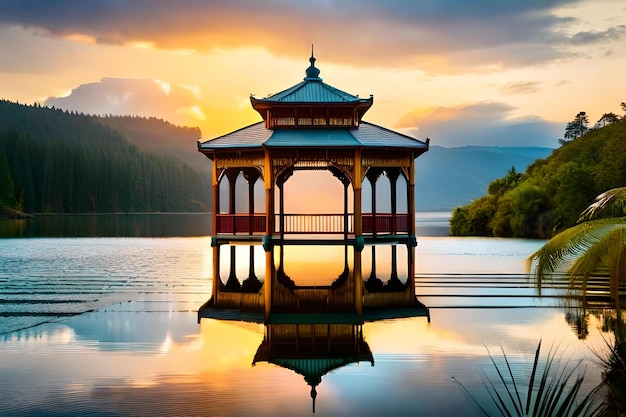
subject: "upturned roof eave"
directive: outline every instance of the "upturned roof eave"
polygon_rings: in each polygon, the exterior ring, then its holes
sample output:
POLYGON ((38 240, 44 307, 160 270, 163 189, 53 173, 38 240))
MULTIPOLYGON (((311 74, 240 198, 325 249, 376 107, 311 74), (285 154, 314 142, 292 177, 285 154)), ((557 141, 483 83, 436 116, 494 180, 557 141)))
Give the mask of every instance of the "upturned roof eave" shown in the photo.
POLYGON ((322 106, 335 105, 348 105, 369 104, 373 104, 373 98, 365 98, 367 99, 359 98, 354 100, 332 101, 295 101, 273 100, 261 98, 256 98, 253 96, 250 97, 252 104, 261 104, 282 105, 286 106, 299 105, 318 105, 322 106))
POLYGON ((373 97, 351 101, 322 102, 318 101, 276 101, 265 99, 260 99, 250 96, 251 105, 256 112, 265 120, 266 118, 266 111, 271 108, 302 107, 352 107, 360 110, 359 117, 359 122, 363 115, 373 106, 373 97))
POLYGON ((253 108, 262 107, 265 109, 272 107, 282 107, 305 106, 317 106, 321 107, 332 106, 332 107, 337 106, 339 107, 349 105, 347 106, 370 107, 373 103, 373 98, 361 99, 346 101, 278 101, 267 99, 260 99, 250 95, 250 100, 253 108))
POLYGON ((279 150, 304 149, 335 149, 354 150, 358 149, 367 150, 381 150, 407 152, 414 152, 418 151, 421 153, 428 151, 429 147, 428 143, 419 142, 414 146, 369 145, 361 143, 352 145, 343 144, 335 146, 327 144, 318 145, 316 144, 305 144, 301 143, 292 145, 275 145, 266 143, 250 145, 235 145, 217 146, 213 147, 198 145, 198 151, 207 155, 217 152, 225 152, 248 151, 268 149, 279 150))

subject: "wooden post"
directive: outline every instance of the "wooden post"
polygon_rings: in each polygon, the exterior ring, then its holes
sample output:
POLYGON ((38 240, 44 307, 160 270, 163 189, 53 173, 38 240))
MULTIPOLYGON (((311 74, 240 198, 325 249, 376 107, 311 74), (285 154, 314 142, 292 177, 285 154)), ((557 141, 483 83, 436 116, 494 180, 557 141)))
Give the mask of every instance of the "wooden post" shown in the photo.
POLYGON ((353 179, 354 201, 354 224, 355 238, 357 242, 354 249, 354 271, 353 275, 355 280, 355 309, 357 314, 362 315, 363 297, 362 259, 362 247, 359 241, 362 241, 363 236, 362 227, 362 149, 356 149, 354 159, 354 175, 353 179))
POLYGON ((278 185, 279 193, 279 210, 280 214, 279 221, 280 239, 283 240, 284 238, 285 221, 284 208, 284 183, 282 183, 278 185))
POLYGON ((355 151, 353 187, 354 197, 354 228, 355 236, 358 237, 362 236, 362 173, 361 150, 360 148, 355 151))
POLYGON ((371 269, 370 278, 374 278, 373 279, 377 278, 377 273, 376 268, 377 270, 376 261, 376 246, 372 244, 371 249, 371 269))
POLYGON ((396 235, 397 231, 397 220, 396 222, 397 214, 397 181, 400 174, 400 169, 389 169, 385 171, 390 182, 391 206, 392 221, 391 226, 391 233, 396 235))
POLYGON ((344 230, 344 239, 347 239, 348 235, 348 200, 348 182, 343 182, 344 188, 344 222, 343 226, 344 230))
POLYGON ((415 236, 416 231, 415 218, 415 160, 412 158, 410 161, 409 169, 408 188, 408 200, 409 226, 409 231, 410 235, 415 236))
POLYGON ((370 178, 371 188, 371 204, 372 222, 372 226, 373 236, 376 237, 377 235, 377 206, 376 202, 377 196, 377 189, 376 184, 377 186, 378 177, 371 176, 373 177, 367 177, 370 178))
POLYGON ((274 230, 274 190, 275 188, 273 170, 270 151, 265 147, 264 164, 264 177, 265 199, 266 227, 265 236, 271 237, 274 230))
POLYGON ((416 261, 415 250, 415 246, 411 245, 407 245, 408 259, 409 264, 408 267, 408 277, 411 297, 412 297, 411 303, 415 306, 417 294, 416 296, 415 277, 415 265, 416 261))
POLYGON ((213 256, 212 275, 213 273, 212 282, 212 293, 213 305, 217 305, 218 300, 218 296, 219 280, 220 280, 219 273, 219 266, 220 258, 219 254, 220 246, 216 243, 213 247, 213 256))
POLYGON ((229 169, 225 172, 229 180, 229 214, 236 214, 236 181, 240 171, 238 170, 229 169))
POLYGON ((264 287, 264 319, 266 324, 269 320, 271 310, 274 275, 273 256, 273 245, 271 241, 274 229, 274 221, 275 217, 274 208, 274 179, 271 155, 269 149, 264 148, 264 177, 265 199, 266 221, 266 229, 264 239, 265 260, 266 264, 264 287))
POLYGON ((228 212, 230 216, 231 227, 232 229, 232 234, 237 234, 237 225, 235 213, 236 213, 236 181, 240 171, 239 169, 227 168, 225 174, 229 181, 229 197, 228 212))
MULTIPOLYGON (((219 182, 217 166, 217 156, 214 156, 212 167, 212 194, 213 198, 212 207, 213 211, 212 216, 212 233, 213 237, 216 237, 219 231, 217 222, 219 209, 219 182)), ((219 246, 216 241, 213 247, 212 254, 213 252, 212 279, 212 298, 215 306, 217 304, 218 296, 219 266, 219 246)))
POLYGON ((261 174, 255 169, 249 169, 243 171, 244 178, 248 183, 248 213, 249 217, 248 224, 248 234, 253 236, 254 230, 254 218, 255 210, 254 193, 254 189, 256 182, 261 174))
POLYGON ((266 271, 264 285, 264 320, 267 325, 270 317, 271 311, 273 285, 275 277, 274 269, 273 264, 273 245, 270 250, 265 250, 266 271))
POLYGON ((219 233, 217 221, 219 210, 219 182, 217 166, 217 156, 215 156, 213 160, 212 167, 212 195, 213 199, 212 204, 212 235, 215 236, 219 233))
MULTIPOLYGON (((415 210, 415 159, 411 157, 409 168, 409 178, 407 179, 408 185, 408 202, 409 224, 409 235, 414 238, 416 233, 415 210)), ((416 265, 415 246, 411 245, 407 245, 408 256, 409 260, 409 274, 410 290, 412 295, 413 303, 415 303, 416 296, 415 279, 415 269, 416 265)))

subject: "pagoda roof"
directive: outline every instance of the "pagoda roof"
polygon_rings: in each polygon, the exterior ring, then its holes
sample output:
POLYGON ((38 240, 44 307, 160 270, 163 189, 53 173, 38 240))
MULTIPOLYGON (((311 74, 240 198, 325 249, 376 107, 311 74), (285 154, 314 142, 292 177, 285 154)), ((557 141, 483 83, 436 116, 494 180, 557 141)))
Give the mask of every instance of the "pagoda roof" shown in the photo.
POLYGON ((264 122, 259 122, 219 137, 203 142, 198 141, 198 151, 238 150, 242 149, 279 148, 384 148, 428 150, 428 140, 424 142, 414 138, 368 122, 362 121, 359 127, 351 128, 320 129, 316 128, 283 129, 271 130, 266 128, 264 122))
POLYGON ((258 98, 250 96, 251 106, 266 120, 268 109, 288 108, 308 106, 316 107, 337 108, 342 108, 349 107, 357 110, 356 117, 359 122, 363 116, 373 104, 373 96, 363 99, 357 95, 353 95, 325 83, 319 76, 320 71, 315 65, 316 58, 313 55, 313 50, 310 59, 310 65, 305 71, 306 76, 301 82, 293 86, 264 98, 258 98))
POLYGON ((327 103, 370 103, 373 98, 362 99, 357 96, 350 94, 323 82, 321 78, 306 78, 301 82, 280 92, 261 99, 251 97, 253 104, 260 103, 304 103, 308 104, 327 103))

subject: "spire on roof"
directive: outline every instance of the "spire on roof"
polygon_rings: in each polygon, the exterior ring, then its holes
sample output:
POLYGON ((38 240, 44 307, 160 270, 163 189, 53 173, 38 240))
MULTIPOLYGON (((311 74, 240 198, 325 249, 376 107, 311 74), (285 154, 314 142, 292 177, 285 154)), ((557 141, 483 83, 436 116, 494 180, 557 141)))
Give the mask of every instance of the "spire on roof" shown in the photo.
POLYGON ((316 59, 314 56, 313 45, 312 46, 312 51, 310 59, 309 57, 310 65, 306 70, 306 77, 303 79, 306 81, 319 81, 323 80, 319 77, 320 70, 319 69, 315 67, 315 63, 316 59))

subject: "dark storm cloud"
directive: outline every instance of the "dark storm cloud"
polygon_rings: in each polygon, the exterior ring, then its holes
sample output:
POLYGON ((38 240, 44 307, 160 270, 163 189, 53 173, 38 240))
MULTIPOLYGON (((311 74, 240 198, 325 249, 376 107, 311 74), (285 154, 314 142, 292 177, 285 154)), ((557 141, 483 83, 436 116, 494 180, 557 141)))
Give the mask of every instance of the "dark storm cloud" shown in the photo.
POLYGON ((423 66, 428 69, 428 56, 451 54, 446 66, 453 68, 465 65, 485 67, 491 65, 514 66, 546 61, 561 56, 563 52, 558 46, 568 39, 554 28, 568 20, 557 17, 551 12, 552 8, 575 2, 571 0, 511 0, 505 1, 481 0, 469 2, 465 0, 421 1, 329 0, 298 2, 283 0, 264 1, 244 0, 230 2, 191 0, 168 1, 146 0, 94 0, 77 2, 73 0, 0 0, 0 22, 21 25, 42 31, 52 36, 89 35, 101 43, 152 42, 159 48, 210 50, 216 48, 243 47, 264 47, 279 55, 302 55, 303 46, 312 43, 323 46, 326 60, 387 67, 410 63, 415 67, 423 66))

